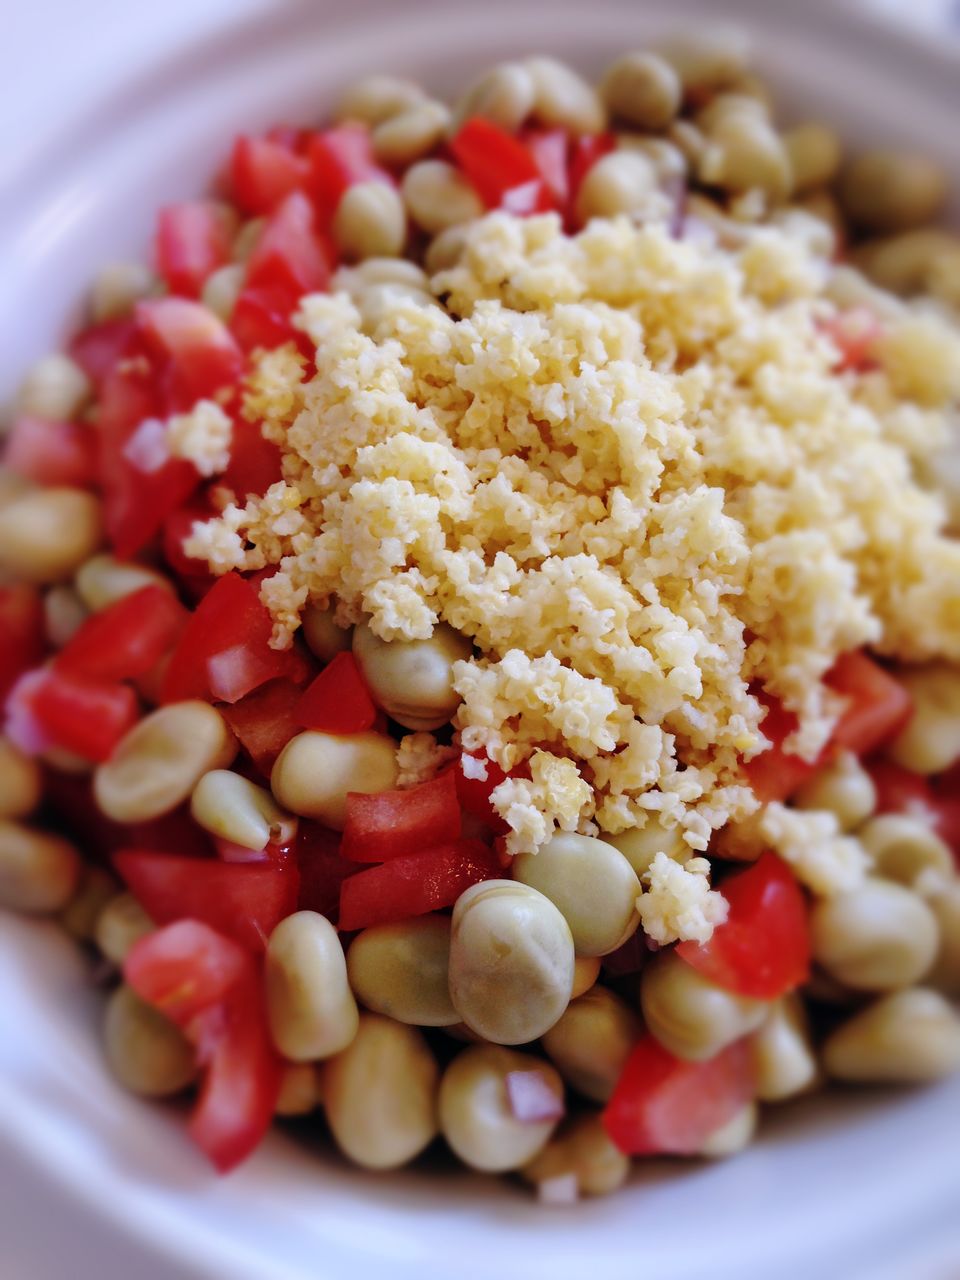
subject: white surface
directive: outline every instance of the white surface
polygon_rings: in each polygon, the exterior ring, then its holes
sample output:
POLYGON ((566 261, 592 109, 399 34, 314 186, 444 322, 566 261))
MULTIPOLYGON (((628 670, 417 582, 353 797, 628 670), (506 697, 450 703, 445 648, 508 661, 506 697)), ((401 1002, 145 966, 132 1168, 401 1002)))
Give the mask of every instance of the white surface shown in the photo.
MULTIPOLYGON (((71 948, 50 929, 4 918, 0 920, 0 1275, 3 1280, 201 1280, 325 1280, 390 1276, 392 1280, 506 1280, 543 1271, 553 1280, 734 1277, 954 1280, 960 1270, 960 1082, 920 1093, 844 1095, 835 1106, 813 1101, 770 1118, 758 1147, 731 1163, 713 1166, 649 1165, 626 1194, 560 1212, 542 1210, 515 1189, 442 1169, 373 1178, 278 1135, 239 1173, 218 1182, 191 1151, 175 1116, 121 1095, 104 1074, 95 1037, 97 1001, 71 948)), ((706 0, 646 6, 634 0, 482 0, 480 4, 231 0, 141 6, 98 0, 75 5, 35 2, 4 17, 6 50, 43 49, 43 58, 13 57, 2 94, 17 110, 0 112, 0 394, 9 390, 25 363, 65 330, 65 313, 99 262, 144 248, 156 204, 202 185, 234 131, 274 120, 318 118, 338 88, 364 68, 405 70, 449 92, 498 55, 547 48, 567 55, 592 72, 610 53, 653 32, 719 12, 706 0)), ((841 122, 848 136, 920 140, 960 175, 958 65, 932 47, 864 26, 825 0, 788 5, 738 0, 723 11, 753 19, 761 60, 789 109, 841 122)))

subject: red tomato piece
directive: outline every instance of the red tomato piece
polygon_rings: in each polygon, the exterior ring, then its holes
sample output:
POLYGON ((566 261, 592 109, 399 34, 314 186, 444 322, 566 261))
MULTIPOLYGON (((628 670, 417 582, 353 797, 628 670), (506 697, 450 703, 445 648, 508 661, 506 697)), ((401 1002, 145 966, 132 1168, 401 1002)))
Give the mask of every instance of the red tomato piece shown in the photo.
POLYGON ((268 779, 275 762, 286 743, 301 730, 296 711, 301 695, 301 689, 290 680, 280 679, 270 681, 235 703, 221 707, 222 714, 262 775, 268 779))
POLYGON ((228 466, 218 479, 218 484, 233 491, 242 504, 250 495, 262 496, 270 486, 282 479, 282 453, 276 444, 264 438, 259 423, 251 423, 239 415, 234 418, 233 435, 228 466))
POLYGON ((193 698, 234 702, 269 680, 286 676, 293 678, 303 677, 307 670, 305 662, 295 650, 283 652, 270 648, 272 623, 269 611, 260 603, 257 585, 235 573, 230 573, 218 579, 191 616, 172 655, 161 690, 163 703, 193 698))
POLYGON ((113 857, 116 869, 147 912, 159 925, 186 919, 199 920, 254 951, 262 951, 273 929, 279 921, 296 910, 300 874, 293 862, 235 864, 212 859, 199 859, 162 852, 139 850, 122 850, 113 857))
POLYGON ((248 353, 259 349, 272 350, 291 341, 298 341, 298 333, 293 327, 291 313, 294 305, 286 294, 281 295, 267 290, 246 288, 240 293, 230 319, 230 329, 242 349, 248 353))
POLYGON ((198 302, 178 297, 165 297, 139 302, 135 309, 135 318, 147 349, 157 362, 165 390, 165 413, 183 412, 193 407, 198 400, 213 397, 226 388, 232 388, 239 380, 243 367, 243 355, 231 333, 219 318, 198 302))
POLYGON ((834 731, 831 746, 849 749, 860 756, 868 754, 892 738, 905 724, 912 713, 912 700, 904 686, 861 650, 841 655, 824 680, 832 689, 850 699, 850 704, 843 713, 834 731))
POLYGON ((708 1061, 690 1062, 674 1057, 648 1033, 634 1047, 603 1115, 603 1124, 612 1141, 627 1155, 652 1155, 657 1154, 696 1155, 707 1139, 725 1124, 754 1096, 754 1075, 750 1052, 745 1040, 738 1041, 708 1061))
POLYGON ((309 178, 310 166, 305 158, 296 154, 292 147, 270 138, 256 138, 241 136, 236 139, 231 157, 230 174, 233 198, 243 211, 252 215, 269 215, 290 193, 305 186, 309 178))
POLYGON ((51 668, 43 672, 43 677, 32 692, 31 709, 40 727, 55 745, 93 762, 103 762, 109 758, 117 744, 138 720, 138 704, 134 691, 126 685, 79 676, 51 668))
POLYGON ((7 438, 3 465, 43 486, 71 486, 85 488, 94 485, 97 472, 97 437, 95 431, 86 425, 69 422, 55 423, 32 417, 19 417, 15 421, 7 438))
POLYGON ((174 644, 187 619, 187 612, 168 588, 158 584, 147 586, 117 601, 89 617, 57 657, 55 663, 56 670, 103 680, 127 680, 146 674, 174 644))
POLYGON ((100 451, 99 468, 107 533, 118 557, 127 559, 139 552, 158 531, 166 518, 189 497, 201 479, 191 463, 174 458, 153 471, 142 471, 126 456, 125 448, 141 423, 161 415, 160 397, 153 375, 141 369, 116 369, 107 376, 101 389, 99 420, 100 451))
POLYGON ((305 194, 294 192, 285 198, 268 220, 247 264, 247 288, 256 291, 266 291, 280 314, 288 316, 303 295, 327 289, 333 254, 317 232, 313 207, 305 194))
POLYGON ((467 120, 450 141, 450 149, 467 179, 474 187, 488 208, 500 208, 508 193, 527 184, 546 185, 531 151, 518 138, 487 119, 476 117, 467 120))
POLYGON ((192 1138, 222 1174, 231 1171, 257 1148, 272 1122, 280 1085, 282 1064, 271 1043, 265 1012, 262 980, 255 974, 242 980, 221 1003, 196 1017, 190 1034, 198 1046, 198 1056, 206 1068, 199 1096, 188 1126, 192 1138))
POLYGON ((184 542, 191 534, 195 523, 212 519, 216 514, 206 502, 201 499, 180 507, 171 513, 164 522, 162 532, 162 549, 165 562, 179 578, 186 580, 206 579, 209 587, 216 581, 209 571, 205 560, 186 556, 183 547, 184 542))
POLYGON ((105 378, 115 370, 120 361, 137 354, 140 344, 138 329, 133 317, 125 316, 89 326, 78 333, 71 341, 68 348, 69 353, 98 388, 105 378))
POLYGON ((201 200, 178 203, 161 208, 158 217, 155 241, 155 258, 157 271, 172 293, 191 298, 199 297, 204 282, 211 273, 231 260, 232 238, 231 219, 226 209, 214 202, 201 200))
POLYGON ((335 656, 304 691, 296 710, 298 722, 304 728, 335 734, 359 733, 371 728, 376 720, 377 709, 371 697, 352 652, 341 652, 335 656))
POLYGON ((316 823, 302 819, 293 849, 300 872, 300 892, 297 908, 316 911, 334 922, 338 919, 342 884, 351 876, 366 869, 363 864, 352 862, 342 856, 340 849, 341 839, 340 835, 316 823))
POLYGON ((868 762, 867 767, 875 786, 877 796, 876 811, 880 813, 905 813, 923 816, 931 813, 935 798, 933 786, 928 778, 885 759, 876 759, 868 762))
MULTIPOLYGON (((463 810, 486 823, 494 834, 503 835, 509 830, 509 826, 494 809, 490 801, 491 792, 509 776, 492 760, 485 758, 486 778, 482 779, 467 776, 464 772, 463 765, 464 760, 479 762, 480 758, 465 753, 461 760, 456 763, 453 770, 460 804, 463 810)), ((516 771, 519 776, 527 776, 522 768, 516 771)))
POLYGON ((45 647, 44 615, 41 597, 35 588, 26 584, 0 586, 0 699, 4 699, 21 675, 38 664, 42 659, 45 647))
POLYGON ((394 186, 392 176, 377 163, 374 157, 368 129, 363 124, 345 123, 315 134, 308 143, 307 154, 310 166, 310 188, 321 217, 326 225, 332 220, 344 192, 351 186, 360 182, 379 181, 394 186))
POLYGON ((809 762, 783 750, 782 743, 798 726, 797 716, 783 708, 780 703, 761 693, 758 698, 769 708, 761 724, 762 732, 774 745, 745 764, 743 770, 747 781, 761 802, 786 799, 817 771, 820 761, 809 762))
POLYGON ((123 965, 124 979, 140 997, 182 1027, 203 1010, 223 1000, 239 982, 254 971, 251 954, 235 941, 219 933, 201 921, 184 919, 165 926, 143 938, 133 946, 123 965))
POLYGON ((521 132, 520 140, 530 153, 540 175, 546 183, 558 208, 566 208, 570 191, 570 177, 568 163, 569 139, 565 130, 557 128, 551 129, 530 128, 521 132))
POLYGON ((729 905, 728 920, 716 927, 707 943, 681 942, 676 953, 699 972, 718 985, 742 995, 771 1001, 796 988, 809 977, 810 943, 806 901, 796 879, 785 863, 773 853, 766 852, 754 863, 726 878, 720 888, 729 905))
POLYGON ((432 780, 406 790, 391 790, 374 794, 348 793, 341 851, 344 856, 359 862, 384 862, 395 857, 416 852, 460 837, 462 824, 455 772, 451 768, 432 780))
POLYGON ((369 868, 345 880, 341 890, 339 922, 341 929, 349 931, 364 928, 374 924, 399 921, 451 906, 465 889, 473 884, 501 875, 501 865, 495 853, 479 840, 461 839, 416 853, 399 856, 382 865, 369 868))

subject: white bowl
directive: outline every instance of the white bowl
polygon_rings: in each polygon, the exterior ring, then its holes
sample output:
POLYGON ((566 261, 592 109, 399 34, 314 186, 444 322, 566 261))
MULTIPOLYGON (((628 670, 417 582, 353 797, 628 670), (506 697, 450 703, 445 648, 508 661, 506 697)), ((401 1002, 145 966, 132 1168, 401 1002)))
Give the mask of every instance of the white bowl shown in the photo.
MULTIPOLYGON (((0 1146, 9 1193, 18 1168, 80 1211, 116 1233, 115 1275, 130 1275, 133 1244, 143 1280, 151 1257, 162 1275, 298 1280, 389 1275, 394 1280, 505 1280, 543 1271, 554 1280, 702 1277, 950 1277, 960 1269, 959 1081, 921 1092, 843 1094, 768 1113, 758 1145, 736 1160, 718 1165, 648 1164, 622 1195, 553 1212, 507 1184, 430 1168, 377 1178, 349 1168, 333 1155, 276 1133, 247 1165, 228 1179, 216 1180, 189 1145, 177 1114, 124 1096, 103 1071, 95 1026, 97 1003, 80 958, 52 928, 4 918, 0 932, 0 1146)), ((627 0, 486 0, 472 5, 424 0, 336 3, 235 0, 231 19, 222 0, 199 7, 177 0, 147 14, 109 0, 75 6, 41 0, 26 14, 39 33, 45 11, 60 36, 38 68, 47 93, 30 79, 30 130, 19 112, 0 122, 0 393, 9 393, 29 359, 56 343, 78 311, 85 283, 102 261, 145 250, 156 205, 204 185, 234 132, 282 119, 319 120, 339 89, 364 69, 390 69, 419 76, 441 92, 455 92, 471 73, 503 55, 548 49, 594 73, 612 53, 660 32, 717 18, 710 0, 678 0, 656 8, 627 0), (99 14, 98 40, 83 42, 93 11, 99 14)), ((787 111, 835 122, 853 143, 870 137, 922 145, 960 176, 960 131, 956 130, 960 61, 931 42, 896 34, 828 0, 789 5, 737 0, 722 11, 753 30, 759 58, 787 111)), ((45 1214, 30 1229, 50 1235, 45 1214)))

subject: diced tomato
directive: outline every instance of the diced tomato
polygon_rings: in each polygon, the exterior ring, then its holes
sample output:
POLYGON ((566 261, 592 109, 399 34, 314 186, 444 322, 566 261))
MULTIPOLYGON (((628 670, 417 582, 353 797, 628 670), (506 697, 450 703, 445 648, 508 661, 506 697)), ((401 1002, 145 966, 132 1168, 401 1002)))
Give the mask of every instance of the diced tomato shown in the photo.
POLYGON ((19 417, 15 421, 7 438, 3 464, 12 471, 45 486, 71 486, 85 488, 93 485, 97 472, 97 438, 94 430, 86 425, 69 422, 51 422, 31 417, 19 417))
POLYGON ((809 977, 810 943, 806 901, 793 873, 778 856, 767 851, 754 863, 724 879, 720 890, 730 906, 727 920, 716 927, 707 943, 681 942, 676 953, 699 972, 718 985, 742 995, 771 1001, 796 988, 809 977))
POLYGON ((243 369, 243 354, 228 329, 209 309, 192 300, 176 297, 165 297, 139 302, 135 309, 136 321, 149 351, 158 362, 165 393, 165 414, 187 411, 200 399, 216 397, 217 393, 236 384, 243 369))
POLYGON ((159 584, 147 586, 120 599, 88 618, 56 658, 55 666, 58 671, 105 680, 117 681, 135 678, 148 672, 174 644, 187 619, 187 612, 168 588, 159 584))
POLYGON ((198 1056, 206 1069, 197 1103, 189 1122, 189 1133, 219 1171, 226 1174, 255 1151, 272 1122, 281 1080, 281 1062, 271 1043, 265 1012, 263 987, 259 975, 251 975, 232 990, 221 1005, 197 1016, 191 1030, 198 1047, 198 1056))
POLYGON ((278 679, 268 682, 235 703, 221 708, 222 714, 262 775, 268 779, 275 762, 286 743, 301 730, 295 711, 301 696, 301 689, 290 680, 278 679))
POLYGON ((740 1040, 705 1062, 690 1062, 674 1057, 650 1035, 645 1035, 633 1049, 603 1115, 604 1126, 613 1143, 627 1155, 669 1154, 692 1155, 699 1153, 707 1139, 725 1124, 753 1097, 754 1077, 749 1048, 740 1040))
POLYGON ((234 419, 229 464, 218 480, 218 484, 232 490, 242 504, 250 495, 262 496, 272 484, 282 480, 282 453, 276 444, 264 438, 259 423, 252 423, 238 414, 234 419))
POLYGON ((398 856, 412 853, 460 838, 462 824, 455 772, 452 768, 432 780, 406 790, 393 790, 372 794, 348 793, 346 805, 346 814, 341 850, 344 856, 359 862, 383 862, 398 856))
POLYGON ((257 587, 236 573, 230 573, 220 578, 199 604, 186 626, 174 651, 163 683, 162 699, 165 703, 194 698, 235 702, 269 680, 282 677, 303 678, 309 673, 305 663, 296 650, 282 652, 271 648, 272 621, 269 612, 260 602, 257 587))
POLYGON ((518 138, 487 119, 476 117, 467 120, 450 141, 450 149, 467 179, 474 187, 488 208, 500 208, 509 192, 532 183, 539 187, 546 185, 535 160, 529 149, 518 138))
POLYGON ((334 254, 316 230, 313 206, 303 192, 294 192, 285 198, 268 221, 247 263, 247 289, 271 296, 276 312, 287 317, 303 295, 327 289, 334 254))
POLYGON ((117 744, 138 720, 138 704, 134 691, 126 685, 79 676, 49 667, 32 692, 31 709, 39 725, 55 745, 92 762, 103 762, 109 758, 117 744))
POLYGON ((199 859, 162 852, 139 850, 122 850, 115 855, 114 863, 120 875, 151 917, 160 925, 184 919, 200 920, 254 951, 261 951, 277 923, 296 909, 300 875, 294 862, 279 863, 233 864, 213 859, 199 859))
POLYGON ((343 194, 350 186, 361 182, 378 181, 393 185, 393 178, 375 160, 368 130, 363 124, 347 123, 317 133, 310 139, 307 150, 310 167, 310 181, 311 191, 322 219, 327 224, 332 220, 343 194))
POLYGON ((834 747, 845 748, 860 756, 869 754, 894 736, 905 725, 912 712, 912 701, 905 687, 861 650, 841 655, 826 677, 825 683, 838 693, 850 699, 850 704, 843 713, 830 741, 834 747))
POLYGON ((213 519, 216 513, 204 499, 198 499, 176 509, 164 521, 162 532, 162 549, 164 559, 169 567, 182 579, 206 578, 211 585, 215 580, 209 572, 206 561, 187 556, 183 549, 183 543, 192 532, 194 523, 213 519))
POLYGON ((616 148, 616 139, 613 133, 602 133, 595 135, 584 135, 573 139, 571 144, 569 178, 569 195, 571 203, 575 202, 582 181, 596 162, 616 148))
POLYGON ((363 864, 351 862, 341 855, 339 834, 311 821, 301 820, 293 851, 300 871, 300 892, 297 908, 316 911, 336 923, 339 917, 341 886, 347 878, 366 869, 363 864))
POLYGON ((198 200, 161 207, 158 217, 155 241, 156 270, 172 292, 192 299, 199 296, 206 278, 216 269, 230 261, 232 244, 232 229, 230 216, 226 208, 212 201, 198 200))
POLYGON ((292 306, 287 295, 274 293, 268 290, 246 288, 240 293, 230 319, 230 329, 242 349, 248 353, 259 349, 272 350, 298 338, 291 319, 292 306))
POLYGON ((144 937, 133 946, 123 965, 124 979, 141 998, 181 1026, 208 1007, 223 1000, 238 983, 253 971, 253 964, 249 951, 201 921, 184 919, 165 926, 144 937))
POLYGON ((868 762, 867 767, 875 786, 877 796, 876 813, 902 813, 926 823, 950 846, 960 865, 960 788, 954 775, 956 768, 937 779, 931 779, 882 758, 868 762))
POLYGON ((403 920, 452 905, 464 890, 473 884, 501 875, 501 864, 495 853, 479 840, 462 839, 418 852, 397 857, 388 862, 361 872, 343 882, 340 901, 340 927, 345 930, 361 929, 376 924, 403 920))
POLYGON ((334 657, 305 690, 296 709, 297 722, 304 728, 335 734, 359 733, 371 728, 376 720, 377 710, 360 672, 356 660, 350 652, 341 652, 334 657))
POLYGON ((234 201, 247 213, 253 215, 268 215, 292 192, 305 186, 309 178, 310 168, 308 161, 293 149, 274 140, 241 136, 236 139, 231 158, 230 175, 234 201))
POLYGON ((546 183, 558 208, 565 208, 569 198, 569 174, 568 161, 569 139, 565 130, 557 128, 551 129, 529 128, 520 133, 520 140, 530 153, 540 175, 546 183))
POLYGON ((19 677, 42 660, 45 646, 44 619, 42 600, 37 590, 26 583, 0 587, 0 698, 4 700, 19 677))
POLYGON ((105 378, 115 370, 120 361, 136 354, 140 346, 139 332, 135 321, 130 315, 88 326, 73 337, 69 345, 69 353, 98 388, 105 378))
POLYGON ((491 792, 508 776, 494 761, 484 758, 486 769, 486 779, 480 779, 467 776, 463 771, 463 759, 478 761, 479 757, 465 754, 462 760, 456 763, 453 770, 460 804, 463 810, 486 823, 494 834, 503 835, 509 830, 508 825, 494 809, 490 801, 491 792))

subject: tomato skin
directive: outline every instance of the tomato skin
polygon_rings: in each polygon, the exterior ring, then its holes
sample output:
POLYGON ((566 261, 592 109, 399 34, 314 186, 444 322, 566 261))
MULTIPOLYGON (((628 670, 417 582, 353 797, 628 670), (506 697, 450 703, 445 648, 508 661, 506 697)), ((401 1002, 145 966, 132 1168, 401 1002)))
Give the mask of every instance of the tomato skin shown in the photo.
POLYGON ((187 621, 187 612, 168 588, 157 584, 144 587, 90 616, 55 659, 56 670, 106 680, 126 680, 147 674, 172 646, 187 621))
POLYGON ((634 1047, 602 1117, 608 1136, 623 1153, 636 1156, 660 1154, 697 1155, 708 1138, 730 1120, 754 1095, 754 1076, 750 1052, 745 1041, 739 1040, 708 1061, 690 1062, 675 1058, 648 1033, 634 1047))
POLYGON ((474 187, 488 208, 500 208, 509 192, 530 183, 543 183, 542 175, 529 149, 516 137, 491 121, 480 117, 466 120, 450 142, 450 149, 467 179, 474 187))
POLYGON ((436 778, 406 790, 393 790, 372 794, 348 793, 341 849, 343 856, 358 862, 382 862, 440 844, 456 840, 461 836, 462 822, 454 770, 447 770, 436 778))
POLYGON ((461 839, 415 853, 399 856, 381 865, 364 870, 344 881, 340 899, 340 927, 345 930, 361 929, 373 924, 399 921, 452 905, 464 890, 473 884, 501 875, 501 866, 496 854, 479 840, 461 839))
POLYGON ((194 698, 215 702, 216 662, 235 654, 244 665, 243 676, 247 687, 227 700, 233 702, 269 680, 286 676, 295 678, 307 675, 306 664, 296 651, 280 652, 269 647, 272 625, 269 611, 260 603, 257 585, 234 572, 222 576, 204 597, 188 621, 174 650, 161 688, 161 699, 165 703, 194 698))
POLYGON ((757 861, 727 877, 719 888, 730 907, 727 921, 715 927, 712 937, 705 943, 681 942, 676 949, 679 956, 709 980, 737 994, 767 1000, 778 999, 807 980, 810 968, 810 941, 806 901, 797 881, 785 863, 773 853, 765 852, 757 861))
POLYGON ((263 496, 271 485, 282 479, 282 453, 277 445, 263 437, 259 423, 251 423, 238 414, 234 419, 229 464, 217 481, 218 485, 232 490, 241 504, 251 495, 263 496))
POLYGON ((211 273, 231 260, 232 230, 229 215, 224 208, 211 201, 189 201, 162 207, 158 215, 155 242, 156 273, 167 283, 171 293, 191 298, 199 297, 204 282, 211 273))
POLYGON ((88 426, 70 422, 55 423, 32 417, 23 416, 16 419, 7 438, 4 454, 4 465, 12 471, 45 486, 91 487, 95 483, 97 468, 97 439, 95 431, 88 426))
POLYGON ((0 586, 0 699, 4 699, 21 675, 38 664, 42 659, 45 647, 44 612, 41 597, 35 588, 26 584, 17 584, 9 586, 0 586))
POLYGON ((305 158, 296 154, 294 149, 270 138, 257 138, 241 136, 236 139, 231 156, 230 173, 232 191, 235 202, 247 213, 254 216, 270 214, 292 192, 305 186, 309 176, 309 164, 305 158))
POLYGON ((233 940, 219 933, 201 921, 184 919, 163 927, 139 940, 131 949, 123 965, 124 979, 140 997, 181 1026, 210 1005, 223 1000, 232 988, 253 969, 250 953, 233 940))
POLYGON ((274 763, 288 741, 301 730, 296 711, 301 695, 301 688, 288 679, 274 679, 264 684, 232 705, 222 706, 221 712, 262 776, 268 779, 274 763))
POLYGON ((129 889, 159 925, 186 919, 197 919, 255 952, 262 951, 276 923, 296 910, 300 876, 293 862, 229 863, 213 859, 198 859, 169 853, 125 848, 114 855, 114 865, 129 889))
POLYGON ((108 759, 116 746, 138 719, 138 704, 134 691, 126 685, 77 675, 50 668, 44 672, 31 696, 31 710, 41 728, 55 745, 92 762, 100 763, 108 759))
POLYGON ((334 657, 305 689, 296 708, 297 721, 304 728, 334 734, 349 734, 365 732, 375 724, 377 709, 370 695, 353 654, 349 652, 341 652, 334 657))
POLYGON ((217 393, 235 387, 243 370, 242 352, 226 326, 209 310, 193 300, 177 297, 164 297, 138 302, 135 308, 135 319, 146 348, 155 361, 163 389, 163 416, 189 410, 201 399, 215 398, 217 393))

